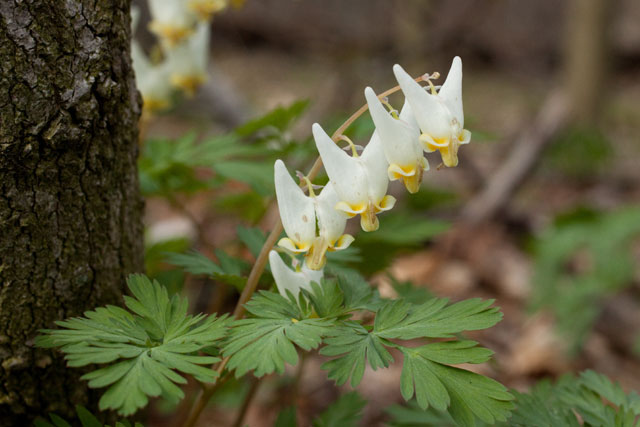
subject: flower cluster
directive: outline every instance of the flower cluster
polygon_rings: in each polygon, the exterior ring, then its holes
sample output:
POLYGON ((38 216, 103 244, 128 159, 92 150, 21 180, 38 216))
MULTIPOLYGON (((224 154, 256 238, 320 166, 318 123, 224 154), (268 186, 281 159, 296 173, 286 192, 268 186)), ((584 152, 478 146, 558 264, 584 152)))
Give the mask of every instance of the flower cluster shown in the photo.
MULTIPOLYGON (((159 61, 152 61, 143 51, 138 42, 132 41, 132 58, 138 86, 143 98, 145 112, 161 111, 170 107, 172 94, 177 89, 189 96, 193 95, 198 87, 205 82, 207 75, 207 66, 209 54, 210 22, 212 15, 227 7, 229 0, 148 0, 152 19, 148 27, 159 39, 159 61)), ((135 32, 139 15, 137 9, 132 9, 132 25, 135 32)))
POLYGON ((360 227, 367 232, 376 231, 380 225, 376 214, 392 209, 396 202, 395 198, 387 193, 389 181, 402 180, 407 191, 414 194, 419 190, 424 172, 430 169, 423 152, 439 151, 445 167, 455 167, 458 163, 458 146, 470 142, 470 132, 464 128, 462 97, 462 63, 460 57, 455 57, 445 81, 439 89, 430 81, 440 76, 436 73, 425 78, 429 86, 423 87, 398 65, 393 66, 393 71, 406 100, 399 113, 385 99, 381 100, 371 88, 367 87, 364 92, 370 114, 376 129, 360 155, 357 145, 341 134, 336 139, 345 141, 350 145, 343 150, 317 123, 312 126, 313 136, 329 180, 319 193, 307 177, 301 177, 302 186, 298 186, 281 160, 275 162, 275 182, 277 201, 283 226, 287 236, 278 242, 278 246, 293 257, 294 270, 290 269, 274 249, 270 254, 270 266, 279 291, 283 296, 288 291, 297 297, 301 289, 310 290, 310 283, 320 281, 326 260, 326 252, 345 249, 353 242, 354 237, 344 233, 347 219, 360 215, 360 227), (298 254, 305 254, 302 264, 294 256, 298 254))

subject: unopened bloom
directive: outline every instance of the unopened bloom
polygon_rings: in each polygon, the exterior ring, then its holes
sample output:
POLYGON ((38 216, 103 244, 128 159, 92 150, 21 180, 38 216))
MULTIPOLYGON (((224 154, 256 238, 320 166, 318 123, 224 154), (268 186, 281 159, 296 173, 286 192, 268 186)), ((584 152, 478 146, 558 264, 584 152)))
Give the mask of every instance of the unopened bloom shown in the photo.
POLYGON ((326 250, 339 250, 348 247, 353 240, 352 236, 343 233, 346 225, 346 215, 334 208, 339 199, 331 185, 326 185, 317 197, 309 181, 308 183, 310 196, 306 195, 289 174, 282 160, 276 160, 274 167, 274 178, 279 211, 283 226, 288 237, 280 239, 278 245, 294 253, 306 253, 305 263, 310 269, 319 270, 324 266, 326 260, 325 256, 326 250))
POLYGON ((464 119, 462 99, 462 63, 460 57, 455 57, 446 80, 438 93, 431 83, 431 93, 429 93, 406 73, 397 63, 393 69, 395 75, 401 88, 415 115, 416 120, 422 132, 420 139, 426 152, 440 151, 444 165, 448 167, 455 167, 459 161, 457 156, 459 145, 468 143, 471 136, 470 132, 464 129, 464 119))
POLYGON ((199 20, 204 21, 208 21, 214 13, 218 12, 222 10, 227 7, 228 1, 226 0, 188 0, 188 8, 196 14, 199 20))
POLYGON ((149 0, 149 6, 152 19, 149 25, 149 29, 156 34, 169 46, 174 46, 181 42, 193 33, 195 22, 195 16, 193 12, 187 8, 184 0, 149 0))
POLYGON ((361 228, 366 231, 374 231, 378 229, 379 223, 376 214, 391 209, 395 203, 395 198, 386 194, 388 183, 388 178, 386 172, 388 164, 384 154, 380 140, 375 132, 360 157, 353 147, 353 156, 350 156, 337 145, 324 131, 319 124, 315 123, 312 128, 314 139, 328 176, 340 200, 336 205, 335 208, 344 212, 350 217, 361 215, 361 228))
POLYGON ((279 292, 282 296, 287 297, 287 290, 297 299, 301 289, 312 290, 311 286, 311 282, 320 283, 323 276, 323 270, 312 270, 303 265, 299 269, 293 270, 287 266, 276 251, 272 250, 269 254, 269 260, 272 274, 279 292))
POLYGON ((209 54, 210 30, 208 23, 202 22, 197 25, 195 33, 191 36, 183 43, 167 51, 167 59, 171 73, 171 83, 182 90, 187 94, 192 96, 200 85, 206 81, 207 75, 207 69, 209 54))
POLYGON ((413 118, 411 109, 406 100, 404 106, 399 116, 394 112, 390 113, 384 107, 371 87, 366 87, 365 94, 371 116, 375 125, 385 156, 389 164, 387 171, 389 180, 402 179, 409 193, 416 193, 419 189, 422 180, 423 172, 429 168, 428 164, 423 155, 423 150, 419 140, 420 132, 413 118))

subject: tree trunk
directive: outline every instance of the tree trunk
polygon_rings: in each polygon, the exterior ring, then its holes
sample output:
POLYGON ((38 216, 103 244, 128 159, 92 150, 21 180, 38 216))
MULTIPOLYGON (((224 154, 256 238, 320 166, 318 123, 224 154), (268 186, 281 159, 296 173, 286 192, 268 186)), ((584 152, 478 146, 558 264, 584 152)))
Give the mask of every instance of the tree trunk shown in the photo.
POLYGON ((67 369, 58 353, 33 348, 33 340, 39 329, 54 327, 54 321, 81 314, 97 305, 120 304, 126 275, 142 269, 143 257, 141 216, 143 204, 138 191, 136 162, 137 152, 137 123, 141 105, 131 66, 129 0, 1 0, 0 8, 0 425, 28 425, 35 416, 53 412, 69 416, 75 404, 95 405, 94 394, 88 392, 76 369, 67 369))

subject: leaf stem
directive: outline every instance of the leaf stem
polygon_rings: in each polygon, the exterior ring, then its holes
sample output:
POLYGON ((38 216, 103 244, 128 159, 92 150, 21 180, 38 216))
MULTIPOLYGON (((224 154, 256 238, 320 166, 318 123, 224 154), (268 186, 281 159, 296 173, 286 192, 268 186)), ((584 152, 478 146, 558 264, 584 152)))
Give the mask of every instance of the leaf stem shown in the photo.
POLYGON ((236 418, 233 424, 233 427, 241 427, 251 402, 255 395, 260 384, 260 378, 254 378, 250 387, 243 401, 242 405, 236 418))
MULTIPOLYGON (((261 276, 264 271, 268 258, 269 251, 274 247, 279 237, 283 230, 283 226, 279 216, 277 221, 265 242, 251 270, 245 286, 236 306, 233 314, 235 319, 239 319, 243 317, 246 311, 244 306, 256 291, 261 276)), ((193 427, 197 421, 202 411, 209 400, 221 384, 222 380, 219 380, 210 385, 205 385, 199 394, 186 422, 184 423, 184 427, 193 427)), ((368 110, 368 105, 364 104, 343 123, 332 135, 332 140, 337 142, 348 127, 352 124, 363 114, 368 110)), ((315 161, 309 172, 306 176, 311 181, 316 177, 322 166, 322 161, 319 156, 315 161)), ((400 86, 396 86, 378 95, 378 98, 384 98, 400 90, 400 86)), ((220 363, 216 371, 221 374, 230 358, 226 356, 220 363)), ((414 79, 419 82, 424 80, 423 76, 414 79)))

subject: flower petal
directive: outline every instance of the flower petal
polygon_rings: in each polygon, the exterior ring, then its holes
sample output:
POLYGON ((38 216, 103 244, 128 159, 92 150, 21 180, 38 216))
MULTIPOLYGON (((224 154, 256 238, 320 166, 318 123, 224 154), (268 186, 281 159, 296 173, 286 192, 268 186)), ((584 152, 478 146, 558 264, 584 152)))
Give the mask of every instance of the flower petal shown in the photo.
POLYGON ((301 288, 311 290, 311 287, 307 278, 303 273, 294 271, 287 266, 276 251, 272 250, 269 254, 269 259, 271 270, 273 276, 278 290, 281 295, 285 297, 287 296, 287 290, 293 294, 297 299, 301 288))
POLYGON ((375 203, 385 196, 388 186, 389 180, 386 172, 389 164, 385 156, 380 138, 377 132, 374 132, 369 142, 363 151, 360 159, 365 171, 366 177, 368 201, 372 201, 375 203))
POLYGON ((392 117, 382 104, 372 89, 367 86, 365 93, 371 116, 376 127, 376 131, 382 144, 383 150, 388 163, 404 164, 408 164, 416 162, 418 157, 422 157, 422 149, 418 140, 419 136, 419 132, 417 128, 413 128, 402 120, 392 117))
POLYGON ((319 124, 315 123, 312 127, 313 134, 318 151, 322 159, 324 167, 331 182, 341 200, 352 206, 366 203, 367 199, 367 187, 366 174, 359 160, 350 156, 337 145, 326 133, 319 124))
POLYGON ((393 68, 394 73, 399 84, 404 94, 414 113, 417 122, 423 132, 435 138, 440 138, 450 135, 450 113, 445 105, 436 96, 428 94, 415 80, 408 75, 400 65, 396 64, 393 68))
POLYGON ((456 56, 453 60, 447 77, 438 94, 443 100, 453 115, 457 120, 461 129, 464 127, 464 120, 462 96, 462 62, 460 57, 456 56))
POLYGON ((465 129, 463 129, 459 137, 458 136, 459 144, 464 145, 462 144, 467 144, 470 142, 471 138, 471 132, 465 129))
POLYGON ((333 246, 334 247, 330 247, 330 250, 340 250, 345 249, 350 246, 350 245, 355 239, 352 235, 346 234, 344 234, 337 240, 333 246))
POLYGON ((335 206, 340 202, 339 197, 330 181, 322 190, 318 196, 314 200, 319 232, 319 235, 326 238, 329 245, 331 245, 343 234, 348 216, 345 212, 336 209, 335 206))
POLYGON ((297 248, 309 247, 312 241, 315 237, 316 223, 314 204, 313 200, 305 195, 300 187, 295 183, 293 179, 289 174, 284 163, 280 160, 276 160, 274 167, 274 177, 277 201, 283 226, 288 236, 297 248))

